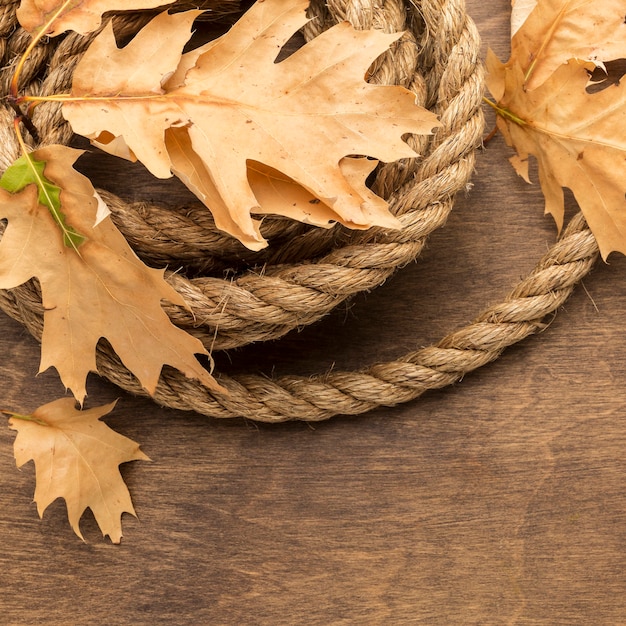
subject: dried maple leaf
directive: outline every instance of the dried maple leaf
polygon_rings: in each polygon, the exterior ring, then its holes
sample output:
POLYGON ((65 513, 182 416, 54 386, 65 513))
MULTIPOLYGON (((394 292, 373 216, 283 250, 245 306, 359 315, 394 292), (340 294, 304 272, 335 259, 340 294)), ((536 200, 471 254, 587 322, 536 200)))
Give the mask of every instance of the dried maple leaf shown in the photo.
POLYGON ((507 65, 518 64, 524 71, 524 86, 528 91, 537 88, 561 65, 573 58, 602 67, 605 62, 623 57, 626 52, 626 2, 622 0, 544 0, 537 2, 530 0, 518 0, 513 3, 512 26, 511 59, 507 65))
POLYGON ((503 65, 490 50, 487 59, 488 74, 487 85, 496 101, 493 105, 498 114, 497 123, 507 141, 518 153, 511 160, 517 172, 528 181, 528 157, 533 154, 537 159, 546 212, 552 214, 560 230, 564 213, 564 187, 571 189, 595 236, 604 259, 612 251, 626 252, 626 166, 626 132, 624 126, 626 111, 626 93, 621 85, 608 86, 596 93, 589 93, 590 71, 606 62, 626 56, 626 0, 608 0, 602 3, 583 0, 541 0, 533 7, 533 0, 516 0, 513 4, 512 22, 514 27, 511 58, 503 65))
POLYGON ((626 252, 626 82, 611 86, 595 94, 588 94, 589 77, 584 64, 574 61, 560 67, 539 87, 531 91, 523 90, 524 74, 522 68, 515 65, 505 66, 490 53, 487 59, 490 89, 503 94, 498 102, 498 124, 508 144, 515 147, 518 156, 511 160, 519 174, 528 180, 528 158, 531 153, 538 159, 540 185, 545 197, 545 211, 553 215, 559 229, 563 224, 564 207, 563 187, 571 189, 597 241, 604 259, 612 251, 626 252))
POLYGON ((36 36, 44 28, 46 35, 56 36, 68 30, 83 34, 94 31, 100 26, 103 13, 111 11, 119 11, 156 8, 171 4, 166 0, 22 0, 16 14, 19 22, 25 30, 36 36))
POLYGON ((197 12, 157 16, 124 49, 118 49, 110 26, 97 37, 75 70, 71 96, 64 98, 63 113, 77 133, 104 143, 121 137, 113 152, 121 145, 131 158, 137 157, 155 176, 165 178, 176 172, 214 213, 216 224, 255 250, 266 245, 251 213, 295 214, 292 206, 285 207, 282 195, 267 192, 262 205, 251 184, 255 163, 279 172, 324 204, 317 216, 315 204, 301 219, 312 221, 327 219, 329 208, 346 225, 365 228, 375 224, 398 225, 382 203, 365 190, 366 169, 347 177, 339 164, 346 156, 367 155, 386 162, 416 155, 401 138, 406 133, 428 133, 438 124, 434 115, 416 105, 414 95, 403 87, 367 84, 364 78, 371 63, 402 35, 356 30, 346 23, 335 26, 281 62, 275 63, 278 52, 295 31, 307 22, 305 11, 308 1, 270 0, 258 3, 226 34, 194 54, 180 55, 197 12))
POLYGON ((31 415, 19 415, 6 411, 2 411, 10 416, 9 425, 17 434, 14 444, 15 457, 18 468, 31 460, 35 462, 36 476, 35 500, 40 518, 50 503, 60 497, 66 501, 69 521, 74 532, 83 540, 78 522, 86 508, 90 508, 103 534, 108 535, 113 543, 119 543, 122 537, 121 516, 125 512, 135 515, 129 492, 119 472, 119 464, 135 460, 149 460, 136 443, 111 429, 99 419, 112 410, 116 403, 81 411, 76 410, 72 398, 62 398, 37 408, 31 415))
POLYGON ((0 243, 0 289, 11 289, 37 276, 41 285, 44 319, 40 370, 55 366, 64 383, 81 403, 86 395, 85 382, 89 371, 96 371, 95 348, 101 337, 106 338, 122 361, 149 393, 154 393, 163 364, 169 364, 214 390, 222 389, 193 355, 207 353, 201 342, 172 324, 160 304, 163 299, 185 307, 184 299, 163 279, 163 270, 150 269, 138 259, 108 216, 97 222, 98 202, 91 182, 72 167, 81 152, 64 146, 49 146, 36 151, 29 156, 35 164, 43 162, 42 175, 48 183, 32 184, 29 176, 19 174, 25 167, 5 173, 0 184, 14 193, 0 189, 0 219, 8 219, 8 225, 0 243), (68 239, 67 228, 81 237, 79 241, 68 239), (41 199, 41 188, 48 190, 41 199), (57 196, 49 190, 58 189, 57 196))

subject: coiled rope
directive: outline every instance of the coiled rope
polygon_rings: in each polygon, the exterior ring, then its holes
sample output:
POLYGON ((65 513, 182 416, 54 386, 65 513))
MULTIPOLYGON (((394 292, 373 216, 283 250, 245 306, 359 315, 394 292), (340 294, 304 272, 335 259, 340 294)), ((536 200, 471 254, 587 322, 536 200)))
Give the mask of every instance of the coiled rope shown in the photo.
MULTIPOLYGON (((456 193, 468 186, 483 128, 481 106, 483 75, 478 56, 479 41, 475 26, 466 14, 463 0, 380 1, 338 0, 325 3, 313 0, 309 10, 314 19, 303 31, 308 40, 338 21, 349 19, 356 27, 406 33, 372 69, 371 82, 405 85, 415 93, 419 103, 438 114, 443 126, 432 136, 409 138, 420 158, 379 167, 374 185, 375 191, 387 199, 404 226, 399 232, 377 228, 361 232, 316 229, 277 218, 263 221, 263 235, 271 241, 267 252, 251 253, 215 229, 206 209, 187 207, 165 208, 146 203, 128 203, 109 192, 101 192, 113 212, 114 220, 139 255, 148 263, 183 267, 184 272, 168 274, 168 279, 191 306, 191 313, 174 306, 165 306, 172 321, 215 349, 227 349, 277 337, 314 322, 357 293, 380 285, 399 268, 418 257, 429 234, 445 223, 456 193)), ((359 372, 333 372, 314 377, 287 376, 274 380, 261 376, 216 376, 229 393, 213 395, 195 381, 165 367, 154 400, 162 405, 218 417, 243 416, 257 421, 322 420, 337 414, 355 414, 412 400, 427 390, 447 386, 473 370, 497 358, 504 348, 545 327, 544 320, 561 306, 579 280, 590 271, 599 253, 595 240, 579 214, 529 276, 502 303, 488 309, 471 324, 445 337, 440 343, 387 363, 377 364, 359 372)), ((36 48, 23 74, 27 92, 56 93, 70 89, 72 70, 91 39, 70 34, 60 41, 54 39, 36 48)), ((36 280, 0 295, 0 306, 40 339, 43 313, 36 280)), ((0 2, 0 32, 3 36, 1 86, 6 94, 14 61, 29 42, 14 20, 17 2, 4 0, 0 2)), ((40 132, 41 145, 70 142, 71 132, 53 103, 38 105, 33 121, 40 132)), ((146 393, 106 345, 99 345, 97 359, 98 372, 132 394, 146 393)), ((2 109, 0 169, 5 168, 20 154, 11 130, 12 110, 2 109)), ((136 32, 146 15, 118 16, 120 31, 136 32)))

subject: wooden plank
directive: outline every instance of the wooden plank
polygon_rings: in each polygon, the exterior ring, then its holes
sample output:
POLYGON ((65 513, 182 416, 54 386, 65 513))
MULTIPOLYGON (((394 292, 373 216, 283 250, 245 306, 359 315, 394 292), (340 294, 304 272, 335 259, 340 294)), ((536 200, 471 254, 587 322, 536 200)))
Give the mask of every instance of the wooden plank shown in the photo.
MULTIPOLYGON (((528 340, 457 385, 404 406, 318 424, 257 425, 239 420, 219 421, 165 409, 126 394, 94 376, 88 384, 90 406, 120 399, 109 425, 140 443, 153 462, 123 466, 140 520, 124 517, 125 539, 120 547, 103 542, 91 516, 82 521, 85 544, 73 536, 60 500, 39 521, 32 501, 33 465, 18 473, 11 456, 12 432, 0 429, 0 544, 0 606, 5 624, 455 624, 617 624, 626 622, 626 517, 624 512, 626 423, 623 418, 626 341, 623 325, 626 262, 617 256, 598 266, 542 335, 528 340)), ((459 201, 447 226, 433 236, 423 260, 317 325, 276 344, 233 352, 232 361, 242 368, 306 373, 365 365, 435 341, 505 295, 555 239, 553 223, 543 216, 539 186, 527 187, 505 162, 509 152, 498 137, 479 156, 473 190, 459 201)), ((2 407, 27 410, 60 396, 64 391, 52 371, 37 377, 37 344, 14 322, 0 317, 2 407)), ((506 55, 508 0, 467 1, 486 43, 506 55)))

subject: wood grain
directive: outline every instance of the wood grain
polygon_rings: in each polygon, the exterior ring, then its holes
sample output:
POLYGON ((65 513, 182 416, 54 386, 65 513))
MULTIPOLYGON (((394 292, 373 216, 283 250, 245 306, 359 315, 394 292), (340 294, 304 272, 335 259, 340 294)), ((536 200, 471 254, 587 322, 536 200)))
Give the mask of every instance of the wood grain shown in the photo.
MULTIPOLYGON (((16 471, 12 457, 13 432, 0 430, 0 607, 2 624, 217 624, 306 625, 357 624, 626 624, 626 422, 624 418, 626 261, 616 255, 593 272, 544 333, 509 350, 500 360, 451 387, 404 406, 354 418, 339 418, 311 427, 297 422, 273 427, 234 420, 222 422, 165 409, 127 395, 94 376, 88 383, 90 406, 121 398, 108 424, 140 443, 153 462, 123 466, 140 519, 124 518, 125 537, 120 547, 102 541, 90 515, 82 522, 85 544, 73 536, 60 500, 39 521, 32 501, 34 468, 16 471)), ((543 217, 540 190, 518 179, 506 162, 507 149, 498 137, 479 156, 473 190, 459 200, 448 225, 434 236, 424 257, 381 287, 315 326, 275 344, 231 353, 232 367, 269 372, 317 372, 333 367, 358 367, 430 343, 473 318, 484 306, 505 296, 556 237, 551 219, 543 217)), ((21 327, 3 316, 0 320, 2 407, 27 411, 64 393, 53 371, 35 377, 39 358, 36 344, 21 327)), ((509 0, 467 2, 486 43, 506 56, 509 0)))

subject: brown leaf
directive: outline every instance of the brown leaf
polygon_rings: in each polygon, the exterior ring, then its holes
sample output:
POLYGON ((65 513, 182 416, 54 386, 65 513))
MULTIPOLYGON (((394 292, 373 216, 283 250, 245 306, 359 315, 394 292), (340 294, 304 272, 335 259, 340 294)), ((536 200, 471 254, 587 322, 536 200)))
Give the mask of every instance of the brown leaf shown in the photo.
POLYGON ((35 462, 36 476, 35 500, 40 518, 48 505, 60 497, 66 501, 69 521, 75 533, 83 540, 78 521, 87 507, 91 509, 103 535, 109 535, 113 543, 119 543, 122 537, 121 516, 125 512, 135 515, 129 492, 119 472, 119 464, 135 460, 149 460, 136 443, 110 429, 100 418, 112 410, 116 403, 77 412, 72 398, 62 398, 37 408, 30 416, 14 416, 9 421, 10 427, 18 432, 13 447, 18 468, 31 460, 35 462))
MULTIPOLYGON (((267 212, 294 215, 293 207, 263 207, 251 184, 250 163, 259 163, 296 183, 324 204, 323 212, 312 221, 324 219, 329 207, 344 224, 362 227, 396 224, 389 216, 386 203, 372 202, 371 192, 365 192, 365 168, 348 180, 339 164, 346 156, 367 155, 386 162, 416 155, 401 138, 408 133, 428 133, 438 124, 434 115, 415 105, 415 96, 403 87, 371 85, 363 80, 371 63, 402 35, 370 31, 356 31, 346 22, 333 27, 278 64, 274 62, 279 51, 292 34, 306 23, 304 0, 268 0, 256 4, 228 33, 196 53, 181 54, 197 12, 157 16, 124 49, 118 49, 110 26, 104 30, 89 48, 75 72, 71 97, 65 101, 62 110, 76 132, 99 141, 123 136, 123 151, 139 159, 156 177, 169 177, 174 170, 214 213, 218 224, 254 250, 266 245, 251 214, 267 212), (191 146, 183 152, 178 147, 191 146)), ((300 219, 311 221, 311 215, 297 213, 300 219)))
POLYGON ((515 147, 519 158, 513 162, 519 174, 528 178, 528 158, 532 153, 538 160, 540 184, 545 197, 545 211, 553 215, 560 229, 563 222, 564 208, 563 187, 571 189, 597 241, 604 259, 612 251, 626 252, 626 82, 611 86, 595 94, 586 93, 589 77, 584 64, 574 61, 560 67, 536 89, 528 91, 523 88, 524 74, 522 68, 514 64, 502 65, 491 52, 487 60, 490 90, 501 95, 497 104, 499 111, 498 124, 508 144, 515 147))
POLYGON ((163 270, 150 269, 138 259, 108 216, 95 225, 98 203, 92 184, 72 167, 81 151, 61 146, 50 146, 33 152, 32 157, 45 163, 45 177, 61 188, 60 200, 66 223, 86 239, 76 250, 66 245, 60 228, 48 209, 39 202, 36 185, 29 185, 19 193, 12 194, 0 189, 0 219, 8 219, 8 225, 0 243, 0 288, 11 289, 37 276, 41 285, 44 315, 40 371, 54 365, 64 383, 81 403, 86 395, 85 381, 89 371, 96 371, 95 348, 101 337, 106 338, 122 361, 149 393, 154 393, 163 364, 167 364, 200 381, 208 388, 219 391, 221 387, 196 359, 194 354, 207 354, 201 342, 172 324, 160 305, 163 299, 185 307, 184 299, 163 279, 163 270))
POLYGON ((626 52, 626 2, 619 0, 540 0, 531 12, 532 4, 525 0, 517 0, 513 7, 512 26, 511 59, 507 65, 518 64, 524 72, 523 86, 529 91, 538 87, 561 65, 573 58, 602 67, 605 62, 624 57, 626 52))
POLYGON ((155 8, 171 4, 166 0, 22 0, 16 14, 19 22, 25 30, 34 35, 38 34, 42 28, 46 28, 46 34, 50 36, 56 36, 68 30, 72 30, 80 34, 84 34, 94 31, 100 26, 102 19, 102 14, 109 11, 120 11, 155 8))

